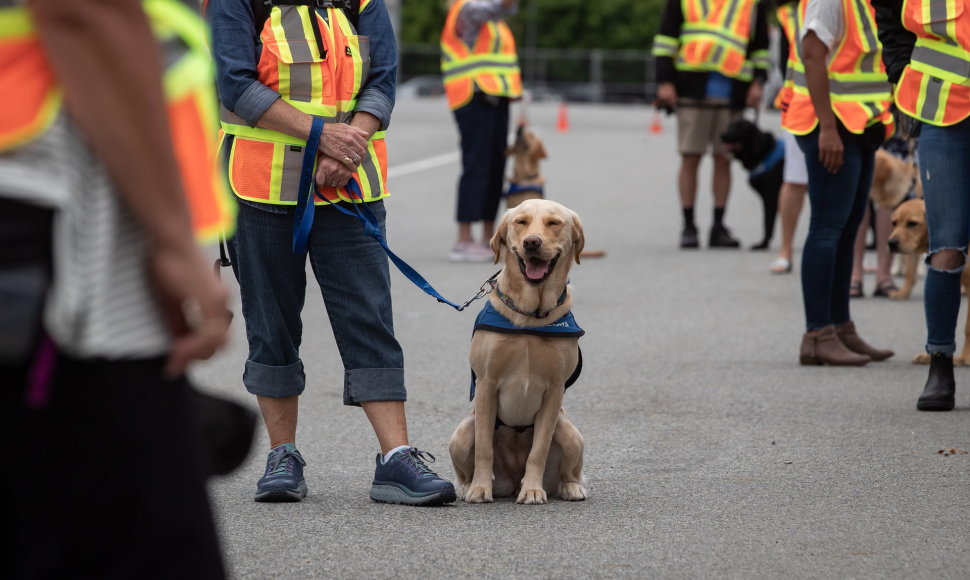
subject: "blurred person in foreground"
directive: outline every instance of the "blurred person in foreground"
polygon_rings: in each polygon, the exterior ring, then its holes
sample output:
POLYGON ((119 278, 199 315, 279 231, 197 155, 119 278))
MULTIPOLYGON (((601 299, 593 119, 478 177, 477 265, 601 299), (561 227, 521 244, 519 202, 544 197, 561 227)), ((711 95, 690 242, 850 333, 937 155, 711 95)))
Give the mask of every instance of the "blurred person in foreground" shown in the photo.
POLYGON ((388 258, 380 244, 364 230, 350 206, 369 213, 383 236, 386 214, 387 151, 384 139, 395 99, 397 52, 393 29, 383 0, 332 3, 315 0, 209 0, 206 14, 212 29, 212 52, 216 66, 229 184, 240 201, 237 232, 228 245, 241 296, 250 350, 242 379, 247 390, 256 397, 268 435, 270 447, 263 476, 257 482, 254 500, 265 502, 299 502, 308 492, 304 471, 306 462, 296 445, 299 403, 307 382, 300 352, 308 259, 320 288, 344 368, 343 405, 362 407, 381 446, 369 495, 373 501, 417 505, 447 504, 457 499, 453 485, 437 476, 424 462, 435 457, 410 446, 405 411, 404 355, 394 333, 388 258), (351 179, 360 187, 352 198, 351 179))
POLYGON ((679 247, 689 249, 700 246, 694 212, 698 183, 698 173, 702 157, 710 150, 714 161, 712 187, 714 199, 713 224, 709 232, 708 246, 718 248, 738 248, 740 243, 723 223, 731 186, 730 156, 721 136, 733 120, 740 117, 745 106, 759 110, 770 65, 769 40, 766 2, 759 0, 667 0, 659 32, 655 37, 652 52, 656 59, 657 105, 669 111, 676 111, 678 122, 678 151, 681 157, 678 185, 683 218, 679 247))
POLYGON ((805 155, 811 213, 808 235, 803 248, 801 279, 807 330, 801 341, 799 360, 802 365, 841 365, 858 366, 892 357, 892 350, 874 348, 859 336, 849 310, 849 297, 854 241, 868 201, 875 161, 875 150, 894 130, 890 108, 890 89, 882 62, 873 11, 867 0, 812 0, 800 3, 798 12, 800 36, 791 100, 782 121, 783 127, 795 134, 799 146, 805 155))
POLYGON ((442 69, 445 92, 459 131, 462 156, 462 171, 458 184, 456 218, 458 225, 457 240, 449 255, 450 260, 458 262, 491 262, 495 256, 489 246, 503 190, 509 122, 510 100, 522 97, 522 87, 514 37, 505 20, 516 12, 519 0, 452 0, 441 35, 442 69), (481 237, 476 242, 472 229, 476 222, 482 222, 481 237))
POLYGON ((917 402, 917 409, 925 411, 949 411, 955 407, 955 384, 953 358, 956 346, 955 333, 961 300, 961 277, 964 273, 970 226, 970 108, 970 15, 963 3, 923 0, 874 0, 879 27, 879 37, 885 46, 884 59, 889 79, 895 86, 894 100, 898 109, 913 126, 906 133, 919 136, 918 152, 922 186, 924 190, 929 241, 924 297, 927 336, 926 351, 931 356, 928 380, 917 402))
POLYGON ((168 0, 153 3, 154 34, 140 2, 113 0, 82 2, 0 0, 0 90, 5 95, 0 124, 0 434, 6 443, 0 458, 0 528, 4 529, 3 568, 8 577, 223 578, 225 574, 205 484, 210 468, 185 367, 191 360, 208 358, 225 343, 229 321, 226 293, 193 237, 231 227, 231 200, 221 197, 209 134, 215 120, 203 121, 194 98, 214 97, 203 51, 192 51, 193 44, 204 42, 204 24, 198 14, 180 2, 168 0))

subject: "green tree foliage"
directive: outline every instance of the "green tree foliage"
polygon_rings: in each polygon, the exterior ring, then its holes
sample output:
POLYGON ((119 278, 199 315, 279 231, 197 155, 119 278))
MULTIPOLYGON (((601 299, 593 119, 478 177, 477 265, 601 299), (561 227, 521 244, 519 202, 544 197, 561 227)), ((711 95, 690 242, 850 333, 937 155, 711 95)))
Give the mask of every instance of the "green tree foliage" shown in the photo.
MULTIPOLYGON (((521 0, 518 13, 509 23, 521 48, 528 42, 531 16, 536 15, 535 29, 537 46, 541 48, 601 49, 638 49, 649 50, 662 16, 665 0, 521 0)), ((437 43, 445 18, 448 2, 439 0, 403 0, 402 5, 402 42, 417 44, 437 43)))

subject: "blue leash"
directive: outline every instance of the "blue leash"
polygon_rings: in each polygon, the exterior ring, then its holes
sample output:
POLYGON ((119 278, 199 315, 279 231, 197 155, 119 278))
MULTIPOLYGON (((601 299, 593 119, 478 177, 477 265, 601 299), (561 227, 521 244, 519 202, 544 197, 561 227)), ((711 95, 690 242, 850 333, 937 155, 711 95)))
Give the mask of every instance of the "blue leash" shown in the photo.
MULTIPOLYGON (((353 199, 360 199, 361 203, 350 202, 354 211, 349 210, 338 203, 330 203, 334 208, 347 215, 358 218, 367 234, 376 240, 401 273, 426 293, 459 311, 463 310, 473 301, 485 295, 484 289, 462 306, 448 300, 435 290, 428 281, 406 262, 391 251, 381 231, 379 221, 364 201, 359 184, 352 177, 346 187, 353 199)), ((324 200, 313 182, 313 167, 324 123, 322 119, 315 117, 311 129, 304 154, 297 207, 294 217, 293 250, 295 254, 305 253, 309 234, 313 221, 315 210, 314 196, 324 200)))

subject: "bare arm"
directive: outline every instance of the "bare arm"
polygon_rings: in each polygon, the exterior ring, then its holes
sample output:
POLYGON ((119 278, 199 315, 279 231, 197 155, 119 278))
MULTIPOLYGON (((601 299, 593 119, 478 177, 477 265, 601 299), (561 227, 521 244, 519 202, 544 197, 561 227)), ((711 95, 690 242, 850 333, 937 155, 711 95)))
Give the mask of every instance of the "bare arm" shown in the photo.
POLYGON ((190 359, 210 357, 225 341, 229 320, 226 292, 213 274, 206 259, 194 240, 190 215, 170 137, 161 81, 161 55, 140 3, 129 0, 91 0, 84 2, 64 2, 60 0, 30 0, 29 4, 39 36, 56 76, 64 89, 66 107, 103 164, 124 204, 129 208, 146 233, 150 244, 150 262, 160 306, 167 316, 174 340, 167 368, 169 375, 180 375, 190 359), (197 325, 190 330, 183 308, 188 305, 200 315, 197 325))
POLYGON ((809 29, 802 41, 802 51, 807 83, 812 103, 819 121, 819 136, 820 160, 828 171, 835 173, 841 168, 843 161, 843 145, 838 132, 838 124, 831 105, 830 90, 827 67, 828 48, 813 31, 809 29))

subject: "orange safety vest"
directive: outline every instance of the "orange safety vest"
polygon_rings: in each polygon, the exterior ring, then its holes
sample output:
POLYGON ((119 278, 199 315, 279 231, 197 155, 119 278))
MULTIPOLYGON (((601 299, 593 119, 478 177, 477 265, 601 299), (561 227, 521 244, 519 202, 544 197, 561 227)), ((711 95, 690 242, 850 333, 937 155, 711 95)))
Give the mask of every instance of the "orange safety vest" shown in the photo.
POLYGON ((676 62, 678 70, 717 72, 729 77, 745 81, 753 79, 753 68, 766 68, 770 65, 768 51, 752 52, 752 61, 747 61, 747 48, 752 34, 753 18, 758 0, 683 0, 682 5, 684 20, 679 39, 680 46, 676 62))
MULTIPOLYGON (((833 112, 850 132, 860 134, 869 126, 878 122, 885 123, 887 137, 893 133, 893 121, 889 108, 891 96, 890 89, 882 59, 882 48, 877 36, 874 12, 868 0, 842 0, 845 35, 832 56, 828 65, 829 90, 833 112)), ((797 135, 805 135, 813 131, 818 124, 818 119, 808 90, 801 45, 796 43, 797 57, 791 70, 793 84, 791 98, 787 113, 782 119, 782 127, 797 135)), ((803 23, 808 1, 803 1, 798 10, 803 23)))
POLYGON ((517 99, 522 95, 522 85, 514 38, 510 29, 504 21, 488 21, 481 26, 474 47, 468 47, 458 34, 457 29, 458 16, 462 8, 469 0, 459 0, 451 6, 442 32, 440 44, 442 53, 441 68, 445 90, 451 109, 456 109, 468 104, 477 88, 486 94, 517 99))
POLYGON ((800 18, 800 12, 795 7, 792 1, 779 7, 776 12, 778 22, 788 42, 789 47, 783 85, 777 94, 773 104, 784 115, 790 102, 793 89, 792 71, 798 57, 796 43, 799 42, 801 25, 800 18))
POLYGON ((949 126, 960 122, 970 116, 970 32, 970 15, 963 0, 904 0, 902 18, 905 28, 916 34, 917 38, 910 62, 904 70, 896 88, 895 101, 899 109, 907 114, 924 122, 939 126, 949 126))
MULTIPOLYGON (((166 68, 163 80, 170 131, 197 238, 202 242, 215 241, 220 233, 232 230, 235 222, 235 205, 229 197, 218 167, 212 132, 217 118, 212 66, 205 46, 207 30, 197 12, 178 0, 143 0, 142 4, 162 49, 166 68)), ((24 145, 43 134, 59 115, 63 103, 61 90, 35 32, 29 13, 13 0, 0 0, 0 94, 4 94, 4 106, 0 108, 0 151, 11 150, 24 145)))
MULTIPOLYGON (((305 113, 323 118, 326 123, 345 123, 351 121, 360 91, 368 78, 370 63, 369 38, 358 35, 342 9, 322 8, 315 10, 306 4, 273 5, 265 22, 257 23, 263 48, 257 66, 259 81, 279 93, 284 101, 305 113), (314 28, 319 32, 320 46, 314 28)), ((231 188, 238 197, 255 202, 283 205, 295 205, 298 199, 305 140, 267 129, 250 127, 246 121, 222 106, 222 147, 228 146, 228 175, 231 188)), ((353 176, 360 185, 365 203, 387 197, 387 154, 383 131, 378 131, 371 137, 367 152, 353 176)), ((319 189, 326 201, 316 200, 317 204, 353 200, 345 188, 327 186, 319 189)), ((368 6, 369 0, 360 2, 360 12, 368 6)))

